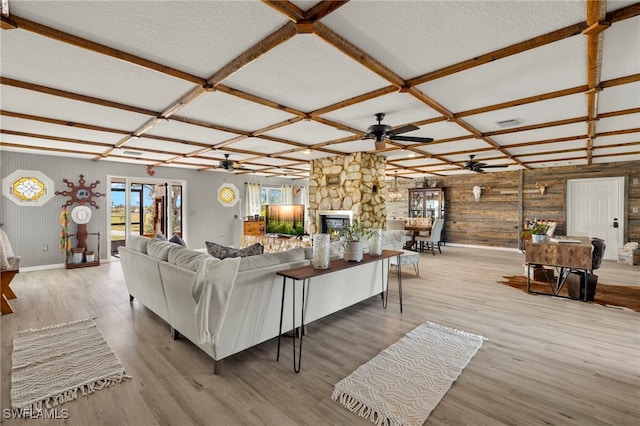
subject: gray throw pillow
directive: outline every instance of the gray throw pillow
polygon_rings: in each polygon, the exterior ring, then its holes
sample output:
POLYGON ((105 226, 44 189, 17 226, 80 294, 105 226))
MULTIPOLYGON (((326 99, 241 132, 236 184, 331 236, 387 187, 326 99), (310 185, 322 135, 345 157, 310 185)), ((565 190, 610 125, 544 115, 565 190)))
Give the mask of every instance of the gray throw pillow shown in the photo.
POLYGON ((175 234, 167 241, 178 244, 184 247, 187 247, 186 242, 177 234, 175 234))
POLYGON ((207 252, 212 256, 219 259, 239 257, 244 257, 263 254, 264 249, 261 243, 256 243, 250 246, 246 247, 242 249, 237 249, 217 244, 218 243, 210 242, 206 241, 207 252))

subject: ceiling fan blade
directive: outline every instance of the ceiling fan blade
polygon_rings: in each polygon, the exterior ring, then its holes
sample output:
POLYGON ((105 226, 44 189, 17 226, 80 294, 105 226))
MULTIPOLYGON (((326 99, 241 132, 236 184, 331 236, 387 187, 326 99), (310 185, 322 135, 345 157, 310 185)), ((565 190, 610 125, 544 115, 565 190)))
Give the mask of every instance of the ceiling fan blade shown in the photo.
POLYGON ((386 149, 386 143, 383 141, 376 141, 375 144, 375 150, 377 151, 386 149))
POLYGON ((401 141, 417 143, 427 143, 432 142, 435 140, 432 138, 422 137, 404 136, 390 135, 389 139, 395 141, 401 141))
POLYGON ((506 165, 483 165, 482 168, 504 168, 509 167, 506 165))
POLYGON ((395 135, 412 131, 419 130, 419 127, 409 124, 396 129, 394 129, 388 132, 388 135, 391 136, 395 135))

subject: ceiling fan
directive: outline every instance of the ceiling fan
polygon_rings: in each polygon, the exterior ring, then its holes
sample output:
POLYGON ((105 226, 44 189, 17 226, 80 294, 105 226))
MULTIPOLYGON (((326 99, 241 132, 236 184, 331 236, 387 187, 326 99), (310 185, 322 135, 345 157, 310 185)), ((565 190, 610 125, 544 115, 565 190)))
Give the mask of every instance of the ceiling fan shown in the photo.
POLYGON ((504 165, 489 165, 485 163, 481 162, 474 161, 475 155, 471 154, 473 155, 469 155, 469 160, 464 163, 464 169, 469 170, 476 172, 484 172, 484 168, 504 168, 508 166, 504 165))
POLYGON ((237 165, 235 161, 229 159, 230 154, 229 153, 225 153, 224 155, 225 159, 220 161, 219 166, 225 170, 229 171, 232 170, 248 170, 238 165, 237 165))
POLYGON ((375 149, 380 150, 385 149, 385 140, 415 143, 425 143, 432 142, 433 138, 406 136, 398 136, 402 133, 404 133, 420 129, 416 126, 409 124, 393 130, 391 126, 387 125, 381 123, 385 116, 385 113, 376 113, 375 116, 378 123, 368 127, 363 139, 375 139, 375 149))

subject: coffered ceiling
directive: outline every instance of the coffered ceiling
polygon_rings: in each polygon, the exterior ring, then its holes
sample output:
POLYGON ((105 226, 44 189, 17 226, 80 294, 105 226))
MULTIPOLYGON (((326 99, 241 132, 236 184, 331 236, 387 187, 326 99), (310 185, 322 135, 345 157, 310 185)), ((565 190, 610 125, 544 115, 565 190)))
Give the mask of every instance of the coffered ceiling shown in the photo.
POLYGON ((1 150, 131 163, 140 167, 170 167, 222 171, 220 164, 227 153, 236 173, 307 178, 310 160, 347 153, 375 151, 374 139, 362 139, 378 112, 386 113, 383 123, 396 128, 410 124, 419 128, 401 135, 434 138, 432 143, 387 142, 379 153, 388 157, 387 175, 408 177, 439 176, 471 172, 463 168, 470 155, 493 167, 486 172, 640 160, 640 3, 627 1, 262 1, 8 1, 8 11, 3 9, 1 39, 1 150))

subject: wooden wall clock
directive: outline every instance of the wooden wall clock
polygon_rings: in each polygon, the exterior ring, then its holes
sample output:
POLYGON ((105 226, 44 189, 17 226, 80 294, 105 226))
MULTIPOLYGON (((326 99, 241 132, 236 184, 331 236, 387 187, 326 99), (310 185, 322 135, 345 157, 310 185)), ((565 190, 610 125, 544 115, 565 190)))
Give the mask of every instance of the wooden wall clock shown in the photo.
POLYGON ((99 207, 94 199, 95 198, 104 197, 105 193, 100 193, 95 191, 96 186, 101 182, 98 180, 87 186, 83 174, 80 174, 78 185, 74 184, 67 179, 63 179, 63 182, 71 189, 67 191, 56 191, 55 194, 70 197, 70 199, 66 202, 65 206, 70 206, 76 203, 83 205, 87 203, 99 210, 99 207))

